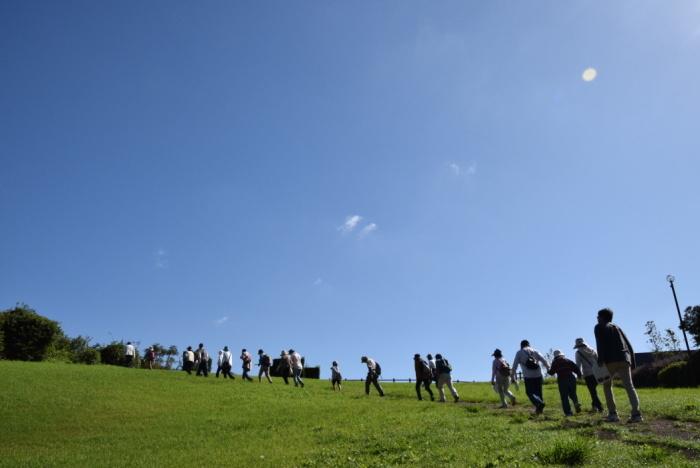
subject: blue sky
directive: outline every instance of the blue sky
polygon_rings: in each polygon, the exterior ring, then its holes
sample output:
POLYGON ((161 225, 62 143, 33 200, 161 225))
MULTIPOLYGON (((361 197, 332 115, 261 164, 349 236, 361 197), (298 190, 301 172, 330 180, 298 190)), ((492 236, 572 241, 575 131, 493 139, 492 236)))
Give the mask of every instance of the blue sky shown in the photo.
POLYGON ((88 335, 100 342, 120 339, 185 347, 203 341, 213 351, 224 345, 278 352, 292 346, 325 371, 335 358, 349 378, 364 375, 359 357, 366 353, 381 362, 386 377, 412 377, 412 355, 441 352, 452 361, 458 379, 488 379, 492 349, 499 346, 510 360, 524 337, 539 349, 560 348, 569 353, 577 336, 591 340, 597 309, 610 306, 640 352, 647 349, 642 325, 652 319, 663 329, 678 324, 665 274, 675 273, 681 306, 698 304, 698 209, 700 70, 700 7, 692 1, 546 2, 206 2, 5 2, 0 8, 0 308, 22 301, 61 323, 67 333, 88 335), (587 68, 597 70, 592 82, 582 79, 587 68))

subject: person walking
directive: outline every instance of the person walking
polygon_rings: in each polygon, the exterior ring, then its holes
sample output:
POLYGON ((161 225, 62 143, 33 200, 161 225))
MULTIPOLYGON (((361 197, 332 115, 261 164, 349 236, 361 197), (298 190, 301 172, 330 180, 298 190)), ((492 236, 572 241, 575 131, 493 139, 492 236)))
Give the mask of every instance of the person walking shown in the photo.
POLYGON ((549 370, 549 364, 545 358, 535 349, 531 347, 528 340, 522 340, 520 344, 521 349, 516 354, 513 360, 512 379, 516 379, 518 366, 521 366, 527 396, 535 407, 537 414, 541 414, 545 406, 542 389, 543 383, 543 376, 540 364, 549 370))
POLYGON ((506 398, 510 399, 511 406, 516 404, 516 398, 509 390, 511 378, 511 367, 503 357, 501 349, 495 349, 492 355, 494 358, 492 365, 492 369, 491 384, 498 394, 501 402, 500 408, 507 408, 508 406, 506 398))
POLYGON ((436 383, 437 383, 438 376, 437 371, 435 359, 433 358, 432 354, 428 353, 426 357, 429 366, 431 371, 432 376, 432 380, 436 383))
POLYGON ((126 343, 125 350, 125 366, 128 367, 133 367, 136 353, 136 351, 134 346, 130 341, 126 343))
POLYGON ((381 386, 378 381, 379 377, 381 374, 381 366, 373 359, 366 356, 361 356, 361 362, 366 364, 368 371, 367 377, 365 381, 365 391, 366 395, 369 395, 370 389, 370 384, 374 385, 380 396, 380 397, 384 397, 384 392, 381 386))
POLYGON ((446 400, 444 391, 444 387, 447 386, 456 404, 459 400, 459 396, 452 382, 451 375, 452 367, 448 361, 448 360, 439 353, 435 355, 435 360, 438 377, 437 384, 439 395, 439 401, 443 404, 446 400))
POLYGON ((222 360, 223 350, 219 350, 218 353, 217 362, 216 379, 217 377, 218 379, 222 369, 222 360))
POLYGON ((342 376, 337 362, 333 360, 331 368, 331 379, 332 387, 335 392, 337 386, 338 391, 342 390, 341 384, 342 380, 342 376))
POLYGON ((598 357, 597 352, 586 343, 583 338, 576 338, 574 349, 576 349, 575 356, 575 360, 576 364, 580 369, 586 384, 592 400, 592 411, 597 412, 602 412, 603 408, 602 403, 599 398, 597 392, 598 381, 594 371, 597 366, 598 357))
POLYGON ((246 349, 242 349, 241 352, 240 358, 242 362, 242 378, 247 381, 251 382, 254 380, 248 375, 251 370, 252 361, 252 357, 250 353, 246 349))
POLYGON ((259 382, 261 382, 262 376, 265 376, 268 382, 272 383, 270 375, 270 370, 272 362, 270 356, 260 349, 258 351, 259 360, 257 365, 259 366, 259 372, 258 374, 259 382))
POLYGON ((196 375, 199 376, 203 375, 204 377, 208 377, 209 371, 209 357, 208 353, 204 347, 203 343, 200 343, 198 348, 195 354, 195 365, 197 369, 196 375))
POLYGON ((221 359, 221 370, 224 379, 229 378, 234 381, 235 377, 232 372, 233 362, 233 357, 232 353, 226 345, 222 350, 221 359))
POLYGON ((148 369, 153 370, 155 361, 156 359, 156 353, 153 346, 150 346, 147 350, 145 354, 145 358, 148 369))
POLYGON ((289 355, 286 350, 282 350, 280 355, 280 359, 278 365, 277 370, 281 377, 283 378, 285 385, 289 384, 288 378, 289 378, 291 370, 291 363, 289 355))
POLYGON ((432 380, 432 372, 427 361, 423 360, 419 354, 414 354, 414 366, 416 378, 416 383, 415 388, 418 400, 422 400, 421 390, 421 386, 423 386, 430 396, 431 401, 434 401, 434 396, 430 387, 432 380))
POLYGON ((294 385, 304 387, 304 383, 302 379, 303 365, 302 358, 300 354, 291 348, 289 351, 290 362, 293 374, 294 385))
POLYGON ((581 377, 581 373, 579 367, 572 361, 565 357, 563 353, 559 349, 553 351, 553 359, 548 374, 551 375, 557 375, 557 379, 558 387, 563 409, 565 416, 573 416, 569 399, 573 402, 576 413, 581 413, 581 407, 577 395, 577 381, 576 376, 581 377))
POLYGON ((188 346, 186 350, 183 353, 182 360, 183 358, 183 370, 191 375, 193 367, 194 367, 195 355, 193 351, 191 346, 188 346))
POLYGON ((599 365, 605 365, 611 377, 604 382, 603 387, 608 413, 606 421, 611 422, 618 422, 619 418, 612 388, 613 378, 617 375, 620 379, 627 393, 631 408, 631 415, 628 422, 634 423, 643 421, 638 396, 632 380, 631 372, 636 366, 634 352, 631 344, 622 330, 616 325, 612 323, 613 311, 607 307, 599 311, 597 316, 598 324, 594 327, 599 365))

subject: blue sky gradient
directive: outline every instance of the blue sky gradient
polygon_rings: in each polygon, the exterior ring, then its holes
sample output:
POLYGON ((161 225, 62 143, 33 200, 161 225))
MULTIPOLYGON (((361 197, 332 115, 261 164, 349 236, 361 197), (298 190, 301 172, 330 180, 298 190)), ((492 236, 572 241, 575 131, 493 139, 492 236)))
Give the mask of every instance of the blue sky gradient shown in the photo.
POLYGON ((661 329, 678 325, 666 273, 675 273, 681 306, 698 304, 698 208, 700 73, 700 9, 696 2, 371 2, 35 2, 5 1, 0 8, 0 308, 23 301, 62 324, 67 333, 88 335, 100 342, 120 339, 185 347, 203 341, 213 352, 224 345, 278 352, 293 346, 327 374, 331 360, 338 360, 348 378, 364 375, 359 356, 367 354, 381 362, 385 377, 411 377, 413 353, 441 352, 452 361, 457 379, 489 378, 491 351, 499 346, 510 360, 524 337, 542 351, 556 347, 570 353, 576 336, 592 341, 596 310, 608 305, 639 351, 646 350, 643 322, 654 319, 661 329), (598 71, 594 81, 584 81, 581 74, 590 66, 598 71))

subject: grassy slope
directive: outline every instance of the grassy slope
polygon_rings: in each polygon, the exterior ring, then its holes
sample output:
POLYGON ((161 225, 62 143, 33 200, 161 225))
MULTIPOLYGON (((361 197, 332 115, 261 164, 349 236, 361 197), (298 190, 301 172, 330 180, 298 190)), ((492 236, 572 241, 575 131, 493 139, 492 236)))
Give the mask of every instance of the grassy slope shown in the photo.
MULTIPOLYGON (((365 397, 360 382, 347 383, 342 393, 332 393, 326 381, 309 381, 304 390, 284 385, 277 379, 274 385, 198 378, 182 373, 61 364, 0 362, 0 466, 102 465, 221 465, 298 466, 419 464, 423 466, 445 465, 538 464, 537 452, 545 453, 559 442, 572 439, 591 448, 591 465, 654 464, 698 466, 700 451, 700 403, 698 390, 641 390, 640 395, 647 422, 636 426, 599 424, 599 417, 585 414, 564 421, 554 386, 546 386, 547 407, 544 417, 530 418, 528 404, 506 411, 496 409, 496 396, 487 384, 458 384, 458 390, 466 403, 458 405, 416 401, 412 384, 385 384, 387 398, 365 397)), ((629 414, 622 389, 617 391, 622 413, 629 414)), ((589 405, 585 387, 579 387, 585 407, 589 405)), ((523 390, 518 395, 524 403, 523 390)))

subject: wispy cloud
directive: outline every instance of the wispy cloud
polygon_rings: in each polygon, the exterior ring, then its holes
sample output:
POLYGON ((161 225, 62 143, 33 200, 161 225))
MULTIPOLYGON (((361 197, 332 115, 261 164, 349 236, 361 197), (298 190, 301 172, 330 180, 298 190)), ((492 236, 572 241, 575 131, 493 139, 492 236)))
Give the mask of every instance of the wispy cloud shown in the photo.
POLYGON ((362 219, 362 216, 358 215, 351 215, 346 217, 345 222, 341 225, 337 229, 343 233, 350 233, 355 229, 362 219))
POLYGON ((154 254, 155 267, 159 269, 163 269, 168 267, 168 256, 167 252, 163 249, 159 248, 154 254))
POLYGON ((453 175, 459 177, 464 175, 469 176, 475 175, 477 171, 477 165, 474 161, 465 166, 463 166, 455 162, 451 162, 447 165, 453 175))
POLYGON ((229 318, 228 316, 224 316, 214 321, 215 324, 217 325, 221 325, 227 322, 229 318))
POLYGON ((314 286, 320 286, 323 282, 322 278, 318 277, 313 283, 314 286))
POLYGON ((378 229, 378 227, 376 223, 371 223, 367 225, 360 231, 359 236, 361 238, 363 238, 367 236, 378 229))

